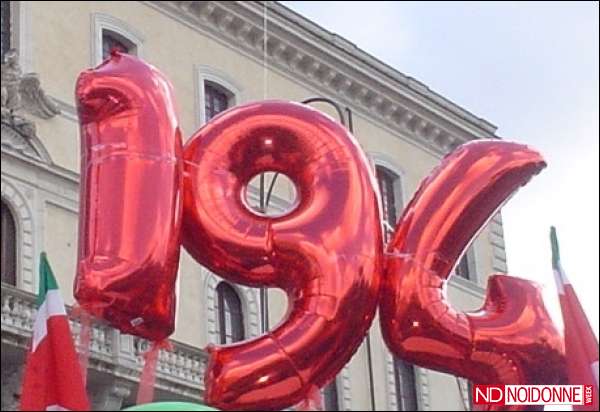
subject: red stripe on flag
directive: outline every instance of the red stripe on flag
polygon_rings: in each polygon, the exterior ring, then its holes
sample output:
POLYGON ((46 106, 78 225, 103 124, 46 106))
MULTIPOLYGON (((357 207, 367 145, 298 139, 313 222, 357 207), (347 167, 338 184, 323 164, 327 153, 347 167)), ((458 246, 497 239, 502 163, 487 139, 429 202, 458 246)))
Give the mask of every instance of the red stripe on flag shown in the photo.
POLYGON ((590 405, 577 405, 572 408, 576 411, 598 411, 599 407, 599 398, 598 384, 592 370, 592 366, 593 362, 597 362, 599 357, 598 345, 598 341, 579 302, 574 290, 570 284, 564 284, 564 295, 560 295, 560 300, 565 330, 565 348, 569 378, 569 382, 573 385, 580 384, 592 385, 594 391, 593 396, 593 403, 590 405))
POLYGON ((70 410, 90 410, 89 404, 83 383, 79 362, 74 346, 68 322, 66 316, 52 316, 47 321, 47 335, 40 343, 34 353, 29 352, 23 383, 21 401, 21 410, 44 410, 51 405, 59 405, 70 410))

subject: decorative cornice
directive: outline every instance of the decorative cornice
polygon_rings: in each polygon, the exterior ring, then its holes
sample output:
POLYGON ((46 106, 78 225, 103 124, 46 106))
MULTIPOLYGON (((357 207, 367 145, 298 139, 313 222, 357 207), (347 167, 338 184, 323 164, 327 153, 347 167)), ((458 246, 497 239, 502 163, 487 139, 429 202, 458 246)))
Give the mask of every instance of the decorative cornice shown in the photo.
POLYGON ((2 122, 1 127, 1 148, 2 152, 12 152, 13 154, 20 155, 26 158, 30 161, 48 164, 52 163, 50 156, 44 146, 35 135, 29 135, 23 132, 18 128, 13 125, 2 122))
POLYGON ((264 36, 263 25, 263 8, 268 7, 267 54, 269 67, 313 87, 324 95, 331 95, 358 112, 438 154, 444 154, 462 143, 476 138, 495 137, 495 126, 452 103, 416 80, 397 71, 374 58, 342 38, 325 30, 282 5, 276 2, 148 1, 144 3, 172 17, 194 29, 213 36, 217 41, 224 42, 259 61, 263 59, 264 36))
MULTIPOLYGON (((50 162, 43 162, 37 161, 31 156, 29 156, 13 148, 9 147, 3 143, 2 148, 2 162, 13 159, 17 162, 27 164, 43 172, 47 173, 47 176, 51 176, 60 180, 61 185, 68 185, 69 190, 78 190, 79 182, 79 173, 70 170, 50 162)), ((3 174, 7 173, 3 167, 3 174)))

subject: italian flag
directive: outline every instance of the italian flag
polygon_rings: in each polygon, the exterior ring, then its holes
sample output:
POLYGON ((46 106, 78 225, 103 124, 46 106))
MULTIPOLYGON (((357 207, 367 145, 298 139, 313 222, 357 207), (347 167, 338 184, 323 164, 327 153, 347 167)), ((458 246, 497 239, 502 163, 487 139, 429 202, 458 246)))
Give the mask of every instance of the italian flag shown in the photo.
POLYGON ((599 401, 598 402, 599 354, 598 341, 592 329, 573 288, 561 266, 558 242, 555 228, 551 227, 552 260, 555 279, 559 296, 564 326, 564 337, 569 385, 593 385, 593 401, 591 405, 573 405, 573 411, 598 411, 599 401))
POLYGON ((40 261, 40 283, 37 301, 38 311, 34 324, 32 341, 23 380, 21 398, 21 410, 28 411, 38 411, 89 410, 89 404, 86 393, 79 362, 75 349, 63 300, 45 253, 42 253, 40 261))

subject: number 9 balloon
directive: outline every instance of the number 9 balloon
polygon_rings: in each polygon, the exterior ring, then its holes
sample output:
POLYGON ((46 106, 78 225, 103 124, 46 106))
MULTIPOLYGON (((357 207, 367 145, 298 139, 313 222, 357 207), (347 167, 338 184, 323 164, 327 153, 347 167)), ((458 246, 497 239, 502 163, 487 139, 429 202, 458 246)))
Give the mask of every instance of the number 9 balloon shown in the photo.
POLYGON ((284 321, 269 333, 251 341, 228 346, 209 348, 210 360, 206 377, 206 402, 221 409, 247 410, 282 409, 305 399, 310 391, 323 386, 334 377, 350 359, 361 343, 373 319, 378 300, 382 253, 382 236, 375 179, 360 147, 346 129, 329 117, 304 105, 278 101, 266 101, 237 107, 220 115, 194 135, 185 147, 184 220, 184 246, 196 260, 227 280, 254 287, 263 286, 280 288, 287 292, 290 309, 284 321), (252 177, 267 170, 286 174, 296 185, 299 199, 290 214, 274 218, 257 215, 245 203, 245 190, 252 177))

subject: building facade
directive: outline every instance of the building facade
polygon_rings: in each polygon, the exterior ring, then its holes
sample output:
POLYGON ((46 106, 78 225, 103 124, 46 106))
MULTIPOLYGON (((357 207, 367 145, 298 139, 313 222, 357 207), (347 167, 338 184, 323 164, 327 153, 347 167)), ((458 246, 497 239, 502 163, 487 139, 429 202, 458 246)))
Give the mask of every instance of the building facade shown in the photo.
MULTIPOLYGON (((385 226, 392 228, 418 184, 448 151, 471 139, 495 137, 495 127, 432 91, 425 85, 366 54, 348 41, 327 31, 277 2, 148 1, 132 2, 68 2, 2 1, 2 174, 2 411, 18 407, 22 367, 35 313, 34 298, 37 287, 37 268, 40 253, 46 250, 67 304, 73 306, 72 288, 77 256, 79 133, 74 101, 74 84, 80 70, 97 65, 114 48, 137 55, 160 69, 174 84, 184 136, 189 136, 216 113, 241 103, 268 98, 302 101, 312 97, 326 97, 341 106, 346 123, 351 112, 353 132, 372 162, 381 189, 385 226)), ((203 349, 208 343, 226 343, 259 336, 264 328, 277 324, 286 311, 286 296, 276 289, 265 292, 228 283, 198 265, 187 253, 182 252, 178 285, 178 307, 172 351, 160 353, 157 371, 156 400, 201 401, 207 356, 203 349)), ((325 410, 464 410, 469 408, 468 383, 455 377, 412 366, 394 358, 384 345, 377 319, 364 343, 333 383, 323 390, 325 410)), ((93 321, 88 374, 88 390, 95 410, 116 410, 134 404, 144 351, 149 344, 142 339, 122 334, 97 320, 93 321)), ((452 302, 460 309, 476 309, 481 304, 488 273, 507 271, 501 219, 499 214, 481 232, 458 265, 447 289, 452 302)), ((267 211, 256 190, 251 190, 250 200, 270 213, 284 212, 294 194, 292 184, 279 179, 267 211)), ((70 321, 77 340, 81 322, 73 314, 70 321)), ((337 117, 331 106, 316 102, 314 106, 337 117)))

